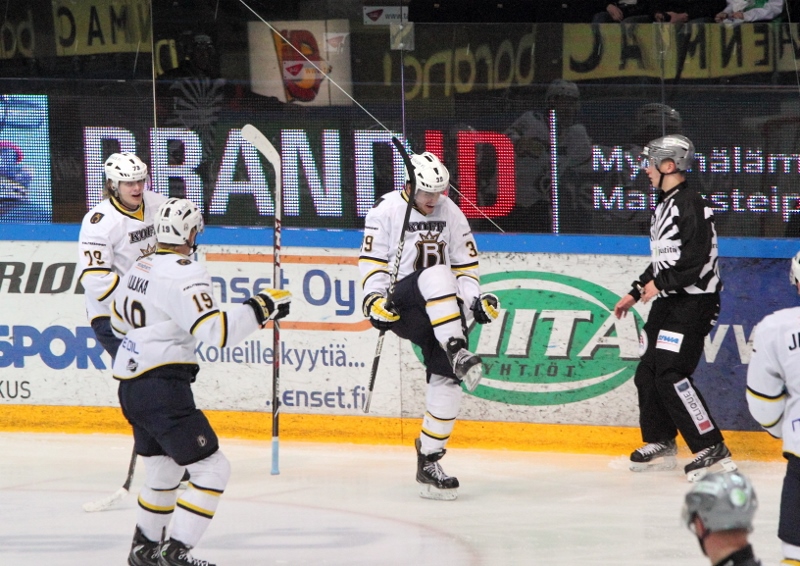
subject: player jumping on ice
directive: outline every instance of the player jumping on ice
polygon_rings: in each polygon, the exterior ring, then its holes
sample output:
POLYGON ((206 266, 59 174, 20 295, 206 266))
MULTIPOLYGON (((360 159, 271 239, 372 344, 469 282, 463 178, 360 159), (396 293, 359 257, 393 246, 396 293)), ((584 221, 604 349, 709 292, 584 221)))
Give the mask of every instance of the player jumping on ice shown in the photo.
POLYGON ((416 479, 421 485, 420 496, 432 499, 451 500, 457 497, 458 479, 444 473, 439 463, 459 412, 462 395, 461 382, 472 392, 478 385, 483 372, 481 358, 467 349, 466 330, 473 321, 482 324, 492 322, 499 314, 499 301, 493 294, 480 294, 479 254, 465 215, 447 195, 449 184, 449 172, 434 154, 426 152, 411 158, 416 178, 416 191, 412 202, 408 202, 412 184, 407 170, 405 190, 392 192, 382 197, 367 215, 359 262, 364 294, 363 313, 378 330, 391 330, 400 337, 409 340, 421 349, 427 377, 426 409, 419 438, 415 441, 418 465, 416 479), (395 260, 402 233, 405 242, 399 261, 396 286, 389 305, 387 295, 390 284, 390 266, 395 260), (413 205, 406 230, 403 225, 407 207, 413 205))

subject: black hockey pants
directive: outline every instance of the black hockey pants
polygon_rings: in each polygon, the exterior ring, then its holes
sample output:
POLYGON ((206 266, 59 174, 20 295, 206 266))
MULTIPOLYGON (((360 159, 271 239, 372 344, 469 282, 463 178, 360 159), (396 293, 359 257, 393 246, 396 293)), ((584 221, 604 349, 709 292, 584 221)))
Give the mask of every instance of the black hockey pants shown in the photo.
POLYGON ((691 377, 703 352, 705 337, 716 322, 720 308, 719 294, 701 294, 663 297, 655 299, 643 330, 644 348, 634 379, 638 394, 642 437, 645 442, 656 442, 674 438, 679 430, 693 454, 722 441, 723 437, 701 394, 696 388, 691 377))

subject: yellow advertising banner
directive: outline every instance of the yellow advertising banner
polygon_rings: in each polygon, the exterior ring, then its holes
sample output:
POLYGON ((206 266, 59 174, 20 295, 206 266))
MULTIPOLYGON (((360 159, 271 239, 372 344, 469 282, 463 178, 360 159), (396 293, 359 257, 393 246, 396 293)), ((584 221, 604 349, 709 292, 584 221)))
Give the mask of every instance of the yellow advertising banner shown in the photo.
POLYGON ((59 56, 92 55, 97 54, 127 52, 151 52, 151 20, 150 1, 143 0, 52 0, 56 51, 59 56))
POLYGON ((782 49, 778 49, 781 70, 787 70, 798 50, 798 41, 794 41, 795 33, 790 34, 788 28, 767 23, 735 26, 712 24, 705 25, 641 24, 565 24, 563 34, 563 78, 573 81, 627 77, 651 77, 669 79, 683 78, 693 80, 772 72, 775 68, 776 40, 782 49))

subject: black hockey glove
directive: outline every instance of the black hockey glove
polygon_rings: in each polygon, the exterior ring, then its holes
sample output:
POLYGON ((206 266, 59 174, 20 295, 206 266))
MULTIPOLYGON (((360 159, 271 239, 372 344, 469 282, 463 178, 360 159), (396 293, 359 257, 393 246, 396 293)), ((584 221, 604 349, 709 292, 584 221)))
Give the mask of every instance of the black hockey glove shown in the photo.
POLYGON ((265 288, 258 294, 245 301, 254 311, 258 324, 262 326, 269 320, 278 320, 283 318, 289 314, 290 310, 291 293, 289 291, 269 288, 265 288))
POLYGON ((489 292, 478 297, 476 297, 471 306, 471 309, 474 315, 475 321, 480 324, 490 323, 497 319, 500 307, 498 298, 489 292))
POLYGON ((365 297, 362 307, 364 317, 368 317, 372 325, 377 329, 382 331, 389 330, 393 324, 400 320, 400 315, 394 310, 386 304, 386 298, 379 293, 371 293, 365 297))

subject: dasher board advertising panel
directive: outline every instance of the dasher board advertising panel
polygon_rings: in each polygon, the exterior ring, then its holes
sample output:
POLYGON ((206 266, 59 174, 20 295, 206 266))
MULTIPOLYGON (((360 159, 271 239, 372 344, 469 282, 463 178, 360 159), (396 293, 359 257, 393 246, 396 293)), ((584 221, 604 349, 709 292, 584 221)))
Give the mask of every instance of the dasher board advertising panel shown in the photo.
POLYGON ((252 91, 258 94, 277 98, 281 101, 311 106, 352 105, 352 84, 350 56, 349 20, 310 20, 308 21, 271 22, 272 28, 261 22, 248 22, 248 32, 251 85, 252 91))
MULTIPOLYGON (((497 294, 502 304, 499 320, 470 330, 470 347, 484 358, 485 376, 476 391, 465 394, 460 418, 482 421, 629 426, 638 426, 638 408, 633 378, 638 360, 638 338, 649 307, 640 305, 620 321, 613 316, 613 306, 647 264, 647 257, 528 253, 485 253, 481 258, 483 291, 497 294)), ((281 349, 275 352, 270 328, 254 333, 237 345, 223 347, 199 342, 195 350, 201 369, 194 388, 200 408, 239 411, 271 411, 271 364, 280 356, 282 411, 305 414, 362 415, 377 332, 362 315, 357 250, 292 247, 283 250, 283 287, 293 291, 291 314, 281 323, 281 349)), ((83 293, 75 260, 77 246, 69 242, 7 242, 0 258, 0 296, 5 306, 0 318, 0 404, 117 406, 116 383, 111 377, 110 362, 85 318, 83 293)), ((695 375, 721 427, 727 430, 759 430, 743 405, 746 369, 750 358, 753 327, 768 313, 796 302, 786 281, 787 260, 721 258, 721 270, 730 283, 722 298, 722 316, 706 340, 705 352, 695 375), (786 290, 764 298, 761 288, 786 290)), ((418 351, 389 332, 384 345, 370 416, 418 418, 425 413, 425 372, 418 351)), ((209 269, 218 303, 223 310, 241 308, 244 301, 265 286, 274 286, 269 247, 201 245, 199 257, 209 269)))

